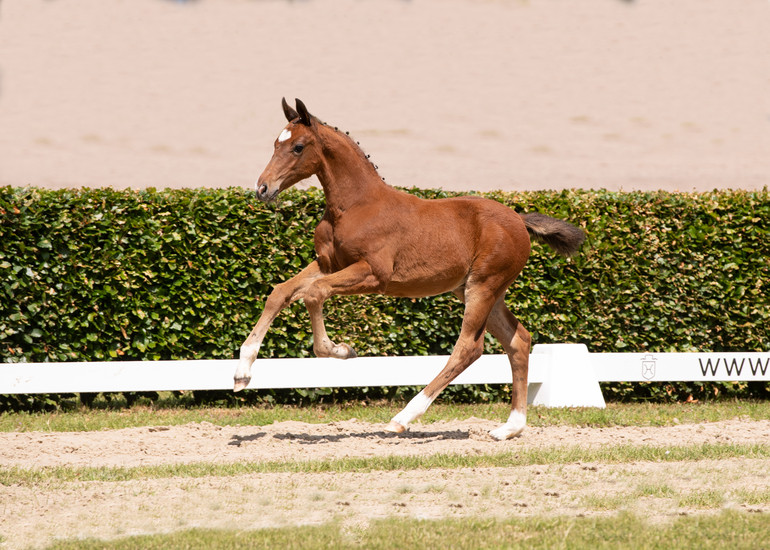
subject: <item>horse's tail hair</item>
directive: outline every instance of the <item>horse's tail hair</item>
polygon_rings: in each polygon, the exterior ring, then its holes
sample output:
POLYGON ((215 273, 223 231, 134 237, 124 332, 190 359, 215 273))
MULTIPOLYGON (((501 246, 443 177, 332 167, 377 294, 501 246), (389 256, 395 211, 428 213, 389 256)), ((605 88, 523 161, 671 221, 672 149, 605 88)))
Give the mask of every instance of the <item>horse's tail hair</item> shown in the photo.
POLYGON ((534 239, 551 247, 558 253, 566 257, 574 255, 579 249, 585 239, 585 233, 579 228, 565 221, 538 213, 531 213, 527 214, 520 214, 529 233, 534 239))

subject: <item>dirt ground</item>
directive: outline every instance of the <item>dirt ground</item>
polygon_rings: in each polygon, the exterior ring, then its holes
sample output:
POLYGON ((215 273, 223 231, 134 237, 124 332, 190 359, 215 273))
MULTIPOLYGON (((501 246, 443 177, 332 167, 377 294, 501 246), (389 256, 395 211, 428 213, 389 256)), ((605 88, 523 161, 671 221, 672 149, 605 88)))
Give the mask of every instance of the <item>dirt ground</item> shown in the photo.
MULTIPOLYGON (((439 518, 472 516, 501 518, 547 514, 586 515, 614 513, 621 508, 655 521, 666 521, 684 513, 705 513, 677 499, 685 495, 718 491, 723 499, 718 508, 732 507, 770 513, 768 505, 748 506, 740 500, 743 493, 770 490, 770 470, 767 460, 733 459, 675 463, 591 464, 584 463, 509 467, 383 471, 368 473, 278 473, 241 475, 229 477, 169 478, 116 482, 49 482, 32 486, 0 485, 0 532, 5 538, 0 548, 23 548, 48 544, 58 536, 108 538, 143 533, 158 533, 195 527, 253 529, 338 521, 353 535, 373 520, 386 517, 439 518)), ((751 443, 770 441, 770 421, 728 421, 664 427, 532 427, 523 436, 500 444, 486 434, 497 423, 473 418, 466 420, 414 425, 405 436, 386 434, 382 425, 351 421, 322 424, 283 422, 265 426, 221 427, 206 423, 76 433, 0 433, 0 466, 25 468, 49 466, 133 466, 201 462, 288 461, 354 457, 498 453, 506 450, 559 448, 572 446, 605 448, 625 444, 663 447, 718 442, 751 443)))
POLYGON ((586 448, 626 444, 659 446, 717 442, 748 443, 770 440, 770 421, 750 422, 732 421, 662 427, 616 427, 600 428, 550 427, 528 427, 522 437, 499 443, 486 433, 499 422, 473 418, 467 420, 413 425, 407 434, 401 436, 384 432, 384 425, 352 421, 317 424, 282 422, 264 426, 224 427, 206 423, 194 423, 181 426, 136 428, 109 431, 56 433, 34 432, 0 433, 0 466, 41 467, 62 466, 123 467, 176 463, 211 462, 323 460, 350 457, 433 455, 441 453, 488 454, 513 449, 528 449, 575 445, 586 448))

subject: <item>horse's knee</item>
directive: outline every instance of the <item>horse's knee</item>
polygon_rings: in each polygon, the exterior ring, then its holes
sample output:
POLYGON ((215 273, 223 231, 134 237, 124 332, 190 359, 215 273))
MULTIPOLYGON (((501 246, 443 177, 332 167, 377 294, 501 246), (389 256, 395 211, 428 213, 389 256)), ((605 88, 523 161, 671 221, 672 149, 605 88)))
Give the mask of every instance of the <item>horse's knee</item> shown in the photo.
POLYGON ((327 300, 330 294, 328 287, 323 283, 319 281, 315 281, 304 290, 301 297, 305 304, 310 309, 317 309, 322 307, 324 302, 327 300))
POLYGON ((280 310, 288 306, 291 301, 291 292, 287 284, 288 283, 281 283, 275 286, 274 286, 265 303, 265 310, 280 310))

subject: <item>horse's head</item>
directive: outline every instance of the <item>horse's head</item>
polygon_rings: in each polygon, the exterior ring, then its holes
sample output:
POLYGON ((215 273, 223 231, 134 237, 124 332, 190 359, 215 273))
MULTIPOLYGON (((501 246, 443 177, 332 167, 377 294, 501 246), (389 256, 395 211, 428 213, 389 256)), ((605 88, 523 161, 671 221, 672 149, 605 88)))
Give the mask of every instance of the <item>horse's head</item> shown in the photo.
POLYGON ((282 102, 284 113, 289 123, 283 130, 275 141, 273 156, 255 184, 257 197, 263 201, 268 201, 273 199, 282 191, 317 172, 321 162, 321 145, 316 128, 317 122, 309 113, 303 102, 296 98, 296 110, 290 107, 284 98, 282 102))

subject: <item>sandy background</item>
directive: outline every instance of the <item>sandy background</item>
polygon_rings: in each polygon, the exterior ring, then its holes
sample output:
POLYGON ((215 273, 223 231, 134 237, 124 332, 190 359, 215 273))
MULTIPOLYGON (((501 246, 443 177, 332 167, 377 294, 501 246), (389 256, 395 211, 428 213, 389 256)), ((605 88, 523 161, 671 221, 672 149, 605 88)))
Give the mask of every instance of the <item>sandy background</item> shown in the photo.
POLYGON ((390 184, 463 190, 564 188, 665 189, 762 188, 770 183, 770 4, 767 0, 589 1, 496 0, 205 0, 182 3, 165 0, 0 0, 0 185, 146 187, 251 186, 272 153, 272 142, 284 125, 279 98, 301 97, 315 115, 350 132, 362 143, 390 184))

